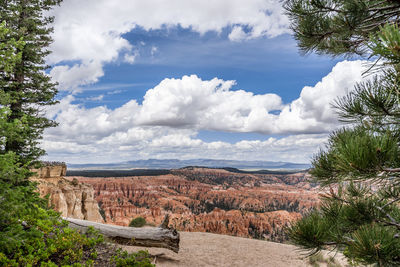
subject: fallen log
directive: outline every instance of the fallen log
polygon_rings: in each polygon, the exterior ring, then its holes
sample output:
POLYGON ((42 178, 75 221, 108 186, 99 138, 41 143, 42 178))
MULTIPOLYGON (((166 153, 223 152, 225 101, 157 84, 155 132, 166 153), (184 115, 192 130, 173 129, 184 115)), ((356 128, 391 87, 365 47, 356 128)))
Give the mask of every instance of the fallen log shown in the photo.
POLYGON ((155 247, 166 248, 178 253, 179 249, 180 235, 175 229, 168 228, 169 215, 166 215, 163 222, 159 227, 145 228, 124 227, 122 226, 110 225, 88 221, 70 218, 62 218, 69 222, 70 227, 81 231, 86 232, 90 226, 94 227, 96 229, 102 234, 117 244, 134 246, 155 247))

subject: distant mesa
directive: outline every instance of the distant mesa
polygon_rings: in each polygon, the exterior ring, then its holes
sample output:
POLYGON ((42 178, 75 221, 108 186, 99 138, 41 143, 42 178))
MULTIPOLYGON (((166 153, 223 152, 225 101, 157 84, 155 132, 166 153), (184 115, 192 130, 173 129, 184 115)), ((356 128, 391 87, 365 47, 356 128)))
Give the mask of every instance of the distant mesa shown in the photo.
POLYGON ((116 163, 96 164, 68 164, 68 170, 75 170, 118 170, 141 169, 177 169, 189 166, 197 166, 213 168, 235 168, 244 171, 248 170, 253 172, 263 170, 292 170, 290 171, 299 170, 305 170, 310 168, 310 164, 304 163, 279 162, 265 161, 250 161, 228 160, 200 159, 183 160, 173 159, 150 159, 146 160, 139 160, 116 163))

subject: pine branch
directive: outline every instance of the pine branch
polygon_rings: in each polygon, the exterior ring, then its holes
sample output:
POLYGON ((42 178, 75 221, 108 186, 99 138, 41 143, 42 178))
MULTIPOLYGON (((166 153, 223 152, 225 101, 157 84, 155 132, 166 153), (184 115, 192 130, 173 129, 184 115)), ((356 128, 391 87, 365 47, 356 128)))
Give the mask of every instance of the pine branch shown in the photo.
POLYGON ((334 191, 332 187, 330 185, 330 193, 325 196, 327 196, 337 200, 344 203, 349 204, 351 203, 345 199, 340 198, 334 191))
POLYGON ((377 8, 372 8, 368 10, 371 11, 377 11, 379 12, 388 10, 392 10, 400 7, 398 6, 400 5, 396 5, 394 6, 388 6, 377 8))
POLYGON ((366 75, 366 74, 372 70, 378 63, 382 58, 382 56, 379 56, 379 57, 367 70, 362 73, 362 76, 366 75))
POLYGON ((380 208, 384 209, 386 207, 391 205, 399 201, 400 201, 400 197, 398 198, 397 198, 387 203, 380 208))
POLYGON ((383 168, 382 170, 389 173, 396 173, 400 172, 400 168, 383 168))
POLYGON ((385 212, 383 208, 378 206, 375 207, 384 214, 390 221, 391 222, 384 222, 390 225, 395 226, 400 230, 400 223, 397 222, 389 213, 385 212))

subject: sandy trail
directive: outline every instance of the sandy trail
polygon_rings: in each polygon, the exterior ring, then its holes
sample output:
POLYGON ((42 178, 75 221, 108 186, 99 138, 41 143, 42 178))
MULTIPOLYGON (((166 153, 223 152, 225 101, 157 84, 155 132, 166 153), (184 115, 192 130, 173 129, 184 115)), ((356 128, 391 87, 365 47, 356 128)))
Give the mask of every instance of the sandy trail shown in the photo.
MULTIPOLYGON (((147 248, 151 255, 164 254, 164 255, 156 257, 156 266, 164 267, 175 266, 186 266, 190 267, 205 266, 231 266, 243 266, 247 267, 260 266, 286 267, 309 266, 307 259, 304 259, 304 252, 300 251, 295 246, 245 238, 236 237, 207 233, 198 233, 180 232, 181 237, 180 252, 177 254, 169 250, 156 248, 147 248)), ((129 251, 134 251, 144 248, 132 247, 124 247, 129 251)))

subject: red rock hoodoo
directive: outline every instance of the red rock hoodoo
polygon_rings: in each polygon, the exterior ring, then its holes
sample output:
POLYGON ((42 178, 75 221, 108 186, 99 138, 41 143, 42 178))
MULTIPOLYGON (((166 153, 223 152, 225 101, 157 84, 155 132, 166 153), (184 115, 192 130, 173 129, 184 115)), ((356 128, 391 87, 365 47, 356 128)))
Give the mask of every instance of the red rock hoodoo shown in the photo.
POLYGON ((147 222, 151 224, 159 224, 167 212, 171 215, 170 224, 178 230, 207 232, 265 239, 277 241, 282 241, 286 238, 283 229, 291 222, 300 218, 302 214, 318 204, 318 189, 307 182, 307 173, 299 173, 287 175, 263 174, 248 174, 236 173, 220 169, 194 168, 185 168, 173 171, 169 175, 114 178, 101 178, 67 177, 71 180, 75 178, 84 183, 92 185, 94 189, 94 196, 100 207, 100 212, 107 223, 127 226, 133 218, 140 216, 145 217, 147 222))

